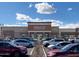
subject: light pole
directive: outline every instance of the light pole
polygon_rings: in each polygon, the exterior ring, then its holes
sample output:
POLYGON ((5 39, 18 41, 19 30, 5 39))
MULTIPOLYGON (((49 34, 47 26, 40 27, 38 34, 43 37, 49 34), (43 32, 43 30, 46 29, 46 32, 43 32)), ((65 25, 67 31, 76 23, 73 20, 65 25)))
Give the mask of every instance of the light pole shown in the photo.
POLYGON ((1 36, 0 34, 1 37, 0 38, 3 38, 2 29, 3 24, 0 24, 1 30, 1 36))

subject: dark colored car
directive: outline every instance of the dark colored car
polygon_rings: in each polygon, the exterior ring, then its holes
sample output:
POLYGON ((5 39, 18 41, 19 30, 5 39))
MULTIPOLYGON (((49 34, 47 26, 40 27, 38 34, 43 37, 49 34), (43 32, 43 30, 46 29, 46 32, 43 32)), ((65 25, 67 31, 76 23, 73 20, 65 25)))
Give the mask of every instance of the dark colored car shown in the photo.
POLYGON ((27 48, 23 46, 18 46, 10 42, 3 41, 1 42, 0 40, 0 55, 3 56, 25 56, 27 53, 27 48))
POLYGON ((47 55, 49 57, 79 57, 79 44, 77 43, 71 43, 73 44, 69 44, 60 49, 55 49, 48 52, 47 55))

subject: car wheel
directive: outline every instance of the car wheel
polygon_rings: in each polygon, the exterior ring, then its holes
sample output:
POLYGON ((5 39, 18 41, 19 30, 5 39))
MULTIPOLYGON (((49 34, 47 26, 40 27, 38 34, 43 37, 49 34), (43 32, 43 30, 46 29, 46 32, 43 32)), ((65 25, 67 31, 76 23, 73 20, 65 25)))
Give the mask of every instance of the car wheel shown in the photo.
POLYGON ((14 52, 13 55, 15 57, 19 57, 20 55, 20 53, 18 52, 14 52))

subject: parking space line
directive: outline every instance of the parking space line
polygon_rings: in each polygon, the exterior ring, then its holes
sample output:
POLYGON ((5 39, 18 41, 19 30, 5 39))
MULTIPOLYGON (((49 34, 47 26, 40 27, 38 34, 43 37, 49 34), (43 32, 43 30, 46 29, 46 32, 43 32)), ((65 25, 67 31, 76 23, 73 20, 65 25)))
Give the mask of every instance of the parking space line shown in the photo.
POLYGON ((45 57, 47 57, 44 47, 42 45, 42 47, 45 57))
POLYGON ((31 50, 30 54, 31 56, 33 52, 35 48, 35 47, 31 50))

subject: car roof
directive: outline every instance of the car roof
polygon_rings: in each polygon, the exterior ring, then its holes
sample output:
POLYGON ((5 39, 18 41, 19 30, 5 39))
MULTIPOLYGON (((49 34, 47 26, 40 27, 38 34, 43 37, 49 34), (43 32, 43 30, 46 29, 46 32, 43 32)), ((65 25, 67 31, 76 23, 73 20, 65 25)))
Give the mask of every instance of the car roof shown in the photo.
POLYGON ((62 43, 71 43, 69 42, 64 41, 62 42, 54 42, 50 45, 58 45, 62 43))
POLYGON ((17 47, 17 45, 10 41, 0 41, 0 43, 7 43, 15 47, 17 47))
POLYGON ((27 42, 31 42, 29 40, 21 39, 18 39, 10 41, 13 43, 17 41, 21 41, 19 40, 23 41, 22 40, 27 42))
POLYGON ((56 46, 57 45, 63 43, 69 43, 71 42, 67 42, 63 41, 64 42, 57 42, 56 46))
POLYGON ((72 42, 64 41, 62 41, 60 42, 57 43, 70 43, 72 42))
POLYGON ((0 43, 9 43, 10 45, 10 41, 0 41, 0 43))
POLYGON ((29 41, 26 39, 16 39, 14 41, 18 40, 22 40, 29 41))
POLYGON ((26 38, 14 38, 17 39, 34 39, 29 37, 28 37, 26 38))

